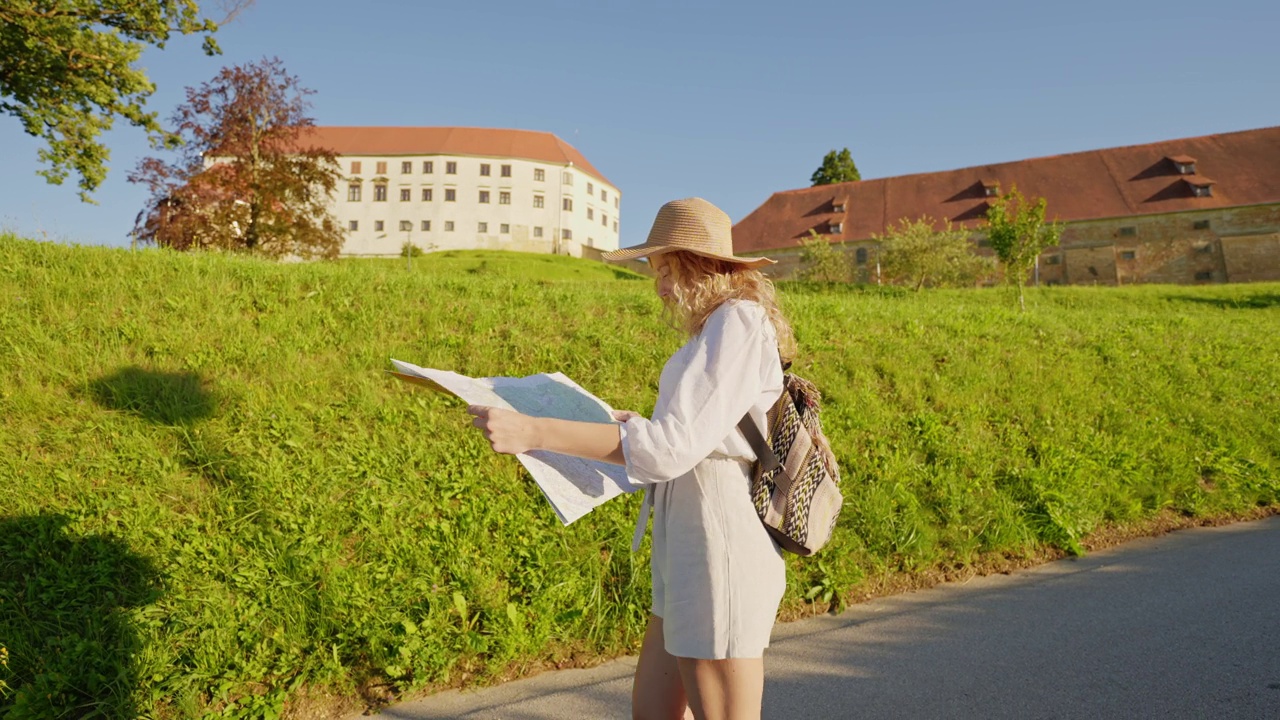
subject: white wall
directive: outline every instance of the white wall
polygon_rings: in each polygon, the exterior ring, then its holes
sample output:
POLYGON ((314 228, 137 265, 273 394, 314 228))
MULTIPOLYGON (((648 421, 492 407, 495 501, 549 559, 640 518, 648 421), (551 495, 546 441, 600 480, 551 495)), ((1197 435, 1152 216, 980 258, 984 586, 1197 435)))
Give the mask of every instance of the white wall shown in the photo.
POLYGON ((581 245, 610 251, 619 247, 619 193, 615 187, 577 167, 517 158, 441 155, 408 155, 400 156, 338 156, 344 179, 335 191, 334 214, 342 228, 348 229, 350 221, 358 221, 358 230, 348 231, 343 256, 398 256, 405 241, 426 249, 511 249, 581 255, 581 245), (386 180, 387 201, 375 201, 375 178, 386 180), (348 184, 357 183, 362 187, 360 201, 348 201, 348 184), (500 204, 500 192, 511 192, 510 205, 500 204), (488 205, 478 202, 481 189, 490 192, 488 205), (447 162, 457 162, 457 174, 446 174, 447 162), (456 202, 446 202, 446 189, 456 190, 456 202), (511 177, 501 177, 501 166, 511 164, 511 177), (433 190, 430 202, 421 200, 424 187, 433 190), (534 208, 534 196, 540 194, 544 199, 543 208, 534 208), (424 160, 433 163, 433 173, 422 173, 424 160), (490 176, 480 176, 481 163, 490 165, 490 176), (534 181, 535 169, 543 169, 545 181, 534 181), (562 210, 565 197, 572 200, 572 211, 562 210), (562 173, 572 174, 572 185, 563 184, 562 173), (402 174, 402 162, 410 162, 412 172, 402 174), (386 173, 376 173, 378 161, 386 163, 386 173), (571 239, 557 243, 565 229, 571 233, 571 239), (360 162, 360 173, 352 174, 352 162, 360 162), (401 201, 401 189, 409 189, 409 200, 401 201), (401 221, 410 222, 410 230, 401 230, 401 221), (430 221, 430 230, 422 230, 423 220, 430 221), (487 223, 487 232, 480 232, 480 222, 487 223), (535 227, 543 229, 541 238, 535 236, 535 227), (447 221, 453 223, 453 231, 445 231, 447 221), (377 221, 384 223, 381 231, 375 230, 377 221), (508 232, 500 232, 506 223, 508 232))

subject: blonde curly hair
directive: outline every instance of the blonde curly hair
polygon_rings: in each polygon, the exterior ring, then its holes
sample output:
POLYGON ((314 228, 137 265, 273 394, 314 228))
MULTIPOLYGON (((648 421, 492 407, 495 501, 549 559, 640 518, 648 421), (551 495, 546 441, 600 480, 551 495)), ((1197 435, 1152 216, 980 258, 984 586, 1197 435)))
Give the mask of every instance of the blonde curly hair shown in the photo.
MULTIPOLYGON (((651 256, 650 261, 657 271, 665 264, 669 269, 673 284, 672 294, 663 298, 663 318, 669 325, 691 337, 700 332, 711 313, 727 300, 738 299, 754 301, 764 308, 776 334, 779 354, 784 365, 791 362, 798 352, 793 330, 779 307, 773 283, 758 270, 737 263, 710 258, 685 251, 672 251, 651 256)), ((654 285, 661 282, 660 272, 654 285)))

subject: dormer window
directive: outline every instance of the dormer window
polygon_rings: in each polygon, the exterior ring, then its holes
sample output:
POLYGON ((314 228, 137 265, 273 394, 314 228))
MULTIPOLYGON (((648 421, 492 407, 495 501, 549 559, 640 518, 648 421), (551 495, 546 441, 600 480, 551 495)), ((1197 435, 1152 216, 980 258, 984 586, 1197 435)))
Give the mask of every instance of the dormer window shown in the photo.
POLYGON ((1192 175, 1196 174, 1196 159, 1189 156, 1182 155, 1178 156, 1169 156, 1167 159, 1174 164, 1178 174, 1183 175, 1192 175))
POLYGON ((995 181, 986 180, 981 181, 984 197, 997 197, 999 194, 999 185, 995 181))
POLYGON ((842 213, 846 212, 846 201, 840 197, 832 200, 832 213, 842 213))
POLYGON ((839 221, 829 221, 829 232, 832 234, 841 234, 843 230, 843 223, 839 221))
POLYGON ((1183 179, 1190 188, 1193 196, 1198 197, 1211 197, 1213 194, 1212 190, 1214 181, 1201 177, 1188 177, 1183 179))

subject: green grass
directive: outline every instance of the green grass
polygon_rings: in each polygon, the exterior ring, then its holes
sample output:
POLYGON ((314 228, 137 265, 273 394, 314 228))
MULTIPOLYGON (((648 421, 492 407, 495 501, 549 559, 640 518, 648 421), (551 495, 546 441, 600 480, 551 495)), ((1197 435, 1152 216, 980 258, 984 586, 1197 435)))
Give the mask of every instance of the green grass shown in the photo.
MULTIPOLYGON (((382 685, 405 694, 442 684, 489 680, 544 663, 579 662, 636 650, 648 611, 647 554, 627 552, 638 497, 620 498, 565 529, 516 461, 491 453, 458 402, 388 380, 389 356, 473 375, 519 375, 558 369, 620 409, 651 410, 661 365, 681 340, 662 326, 649 280, 595 262, 501 253, 437 253, 407 260, 280 265, 237 257, 63 246, 0 235, 0 645, 10 656, 0 668, 0 713, 7 717, 274 716, 307 687, 354 697, 382 685)), ((825 391, 824 422, 843 465, 846 506, 833 543, 815 559, 789 559, 788 609, 806 608, 806 597, 846 599, 885 573, 919 573, 1055 548, 1078 552, 1091 531, 1142 523, 1164 512, 1203 517, 1245 513, 1280 500, 1280 285, 1035 290, 1021 315, 1003 290, 900 292, 785 283, 781 292, 802 346, 796 369, 825 391)))

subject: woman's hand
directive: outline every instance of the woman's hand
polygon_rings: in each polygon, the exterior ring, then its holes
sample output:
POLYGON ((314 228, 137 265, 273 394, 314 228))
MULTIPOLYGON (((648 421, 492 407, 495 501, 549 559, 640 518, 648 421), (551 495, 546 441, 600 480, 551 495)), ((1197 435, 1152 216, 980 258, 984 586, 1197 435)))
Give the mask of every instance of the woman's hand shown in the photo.
POLYGON ((633 418, 642 418, 643 416, 636 412, 624 410, 613 410, 612 414, 615 420, 620 423, 624 423, 633 418))
POLYGON ((467 410, 474 417, 473 426, 480 428, 494 451, 503 454, 521 454, 537 448, 537 433, 536 418, 512 411, 488 406, 470 405, 467 410))

